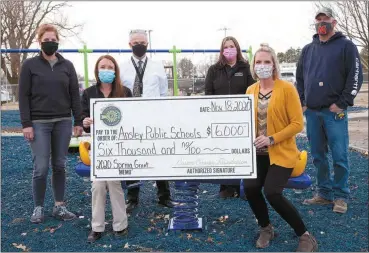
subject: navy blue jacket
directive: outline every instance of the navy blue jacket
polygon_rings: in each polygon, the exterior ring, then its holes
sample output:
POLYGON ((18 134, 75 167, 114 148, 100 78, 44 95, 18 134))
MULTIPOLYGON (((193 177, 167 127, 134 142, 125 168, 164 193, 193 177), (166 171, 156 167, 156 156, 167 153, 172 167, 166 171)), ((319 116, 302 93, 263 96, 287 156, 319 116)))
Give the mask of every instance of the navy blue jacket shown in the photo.
POLYGON ((317 34, 313 36, 313 41, 302 49, 301 56, 298 63, 296 73, 296 83, 302 106, 306 106, 311 109, 318 109, 327 108, 334 103, 341 109, 347 109, 348 106, 353 106, 353 102, 362 85, 363 79, 362 67, 358 50, 354 43, 346 38, 341 32, 337 32, 326 42, 321 42, 317 34))

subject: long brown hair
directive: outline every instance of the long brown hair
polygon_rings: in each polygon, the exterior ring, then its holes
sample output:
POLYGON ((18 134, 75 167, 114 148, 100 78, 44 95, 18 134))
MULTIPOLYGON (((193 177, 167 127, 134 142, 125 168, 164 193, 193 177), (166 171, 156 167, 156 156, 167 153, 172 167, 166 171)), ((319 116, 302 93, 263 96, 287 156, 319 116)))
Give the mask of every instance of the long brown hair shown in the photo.
POLYGON ((99 74, 98 66, 100 61, 105 58, 113 62, 115 69, 115 77, 112 83, 112 97, 126 97, 126 93, 123 88, 123 85, 120 78, 120 70, 118 65, 116 61, 112 56, 108 55, 104 55, 100 57, 99 57, 95 65, 95 71, 94 69, 95 77, 97 82, 97 86, 100 86, 101 84, 101 80, 99 79, 98 72, 99 74))
POLYGON ((221 66, 225 66, 227 63, 227 61, 223 54, 224 50, 224 46, 227 41, 232 40, 235 45, 237 52, 237 62, 240 61, 247 62, 244 58, 241 51, 238 41, 233 37, 231 36, 226 36, 222 41, 220 49, 220 53, 219 58, 217 63, 221 65, 221 66))

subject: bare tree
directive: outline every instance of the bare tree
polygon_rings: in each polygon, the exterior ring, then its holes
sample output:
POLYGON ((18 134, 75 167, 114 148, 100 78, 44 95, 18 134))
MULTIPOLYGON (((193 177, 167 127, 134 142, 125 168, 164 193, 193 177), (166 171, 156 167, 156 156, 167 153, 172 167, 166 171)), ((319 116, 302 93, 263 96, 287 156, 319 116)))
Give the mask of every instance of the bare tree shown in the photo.
MULTIPOLYGON (((347 37, 360 47, 367 50, 369 47, 369 32, 368 28, 369 18, 369 0, 350 0, 348 1, 338 1, 332 2, 320 1, 315 3, 316 9, 318 9, 323 6, 331 8, 334 13, 334 17, 338 23, 338 29, 342 31, 347 37)), ((361 57, 362 63, 367 70, 368 66, 368 59, 365 57, 361 57)))
POLYGON ((196 72, 196 68, 190 59, 186 58, 183 58, 179 61, 178 66, 178 73, 180 78, 192 78, 193 76, 196 72))
POLYGON ((212 54, 207 56, 206 55, 205 59, 198 64, 197 64, 196 68, 197 70, 197 74, 201 77, 205 77, 211 65, 215 64, 217 62, 219 55, 217 54, 212 54))
MULTIPOLYGON (((44 23, 49 23, 54 25, 57 27, 61 37, 67 37, 78 34, 83 25, 81 24, 76 24, 70 25, 67 17, 63 14, 63 10, 67 7, 71 7, 65 2, 57 2, 14 0, 2 0, 0 4, 1 35, 0 39, 1 43, 1 47, 6 49, 29 48, 36 40, 37 28, 44 23)), ((5 54, 1 54, 1 68, 4 72, 9 83, 14 84, 18 83, 20 67, 23 61, 29 56, 28 53, 7 53, 5 54)))
POLYGON ((365 64, 367 65, 364 64, 369 62, 369 52, 368 48, 362 48, 361 52, 360 53, 361 61, 363 62, 363 66, 365 70, 368 70, 368 64, 365 64))

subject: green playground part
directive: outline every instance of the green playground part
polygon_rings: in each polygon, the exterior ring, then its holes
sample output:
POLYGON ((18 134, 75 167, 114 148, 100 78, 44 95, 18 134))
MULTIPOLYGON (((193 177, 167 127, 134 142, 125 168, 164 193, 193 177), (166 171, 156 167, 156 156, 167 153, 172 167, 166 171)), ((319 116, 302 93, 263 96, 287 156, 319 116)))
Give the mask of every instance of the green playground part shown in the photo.
POLYGON ((90 140, 90 136, 83 136, 79 137, 72 137, 69 145, 69 148, 79 148, 79 145, 81 141, 87 141, 87 140, 89 141, 90 140))
POLYGON ((176 46, 173 46, 173 49, 169 51, 169 52, 173 54, 173 81, 174 85, 173 90, 173 94, 174 96, 178 96, 178 84, 177 67, 177 62, 176 57, 177 53, 180 53, 181 51, 180 49, 176 49, 176 46))

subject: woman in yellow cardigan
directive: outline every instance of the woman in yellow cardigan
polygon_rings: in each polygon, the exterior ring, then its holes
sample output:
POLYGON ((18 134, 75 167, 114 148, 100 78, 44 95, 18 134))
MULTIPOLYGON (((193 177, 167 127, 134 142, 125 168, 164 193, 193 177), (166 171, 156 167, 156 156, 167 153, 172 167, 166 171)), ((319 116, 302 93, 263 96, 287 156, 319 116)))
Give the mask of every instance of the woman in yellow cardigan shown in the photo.
POLYGON ((278 61, 274 50, 265 44, 262 44, 260 49, 256 51, 251 68, 253 78, 260 80, 248 88, 246 94, 250 94, 254 95, 255 107, 256 131, 257 135, 254 142, 257 152, 257 179, 249 179, 245 180, 245 193, 251 208, 256 217, 261 228, 259 237, 256 243, 256 247, 263 248, 269 246, 269 242, 274 238, 274 229, 270 222, 267 205, 262 193, 263 186, 266 198, 270 204, 281 217, 292 227, 299 238, 298 252, 311 252, 317 250, 317 243, 315 239, 307 230, 303 221, 295 207, 282 195, 283 190, 286 185, 296 163, 298 159, 299 152, 296 145, 295 139, 295 135, 302 131, 304 126, 302 109, 297 91, 291 83, 279 79, 280 74, 278 61))

